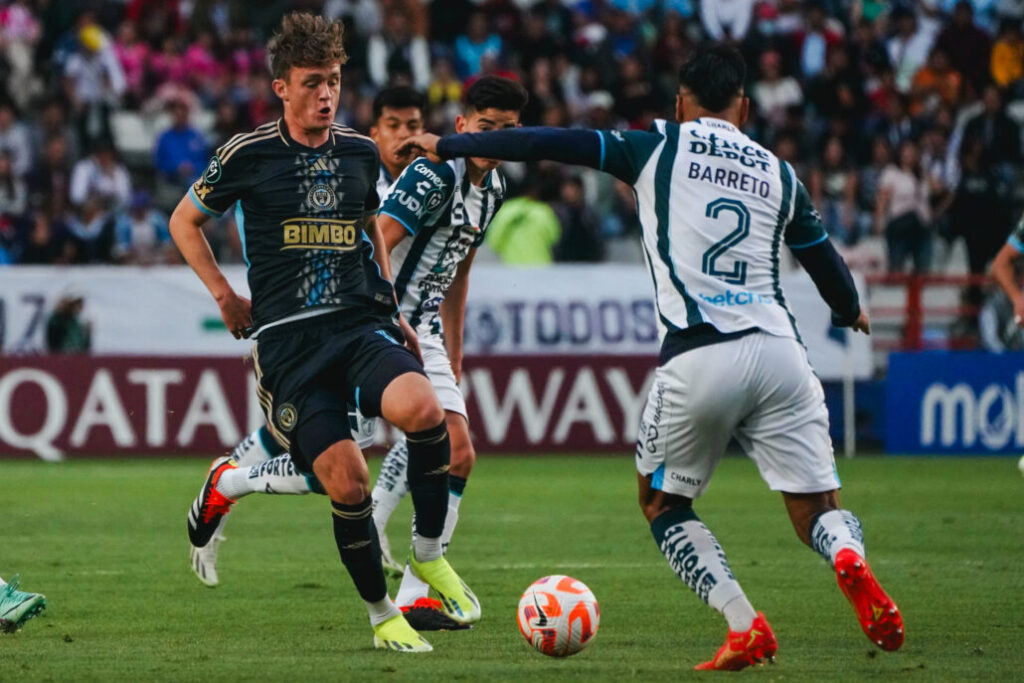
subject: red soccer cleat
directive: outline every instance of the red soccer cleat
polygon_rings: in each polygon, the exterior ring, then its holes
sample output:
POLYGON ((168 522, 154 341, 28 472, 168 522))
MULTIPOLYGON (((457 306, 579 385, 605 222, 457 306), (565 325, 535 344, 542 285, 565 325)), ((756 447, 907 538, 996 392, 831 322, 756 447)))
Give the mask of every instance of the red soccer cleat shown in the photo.
POLYGON ((765 660, 772 662, 777 651, 777 642, 774 634, 763 613, 759 612, 750 629, 744 632, 729 631, 725 644, 720 648, 712 660, 695 666, 695 670, 715 670, 736 671, 755 664, 763 664, 765 660))
POLYGON ((236 501, 225 496, 216 489, 216 485, 222 473, 237 466, 229 457, 223 457, 214 461, 209 470, 207 478, 199 494, 193 502, 188 514, 188 531, 191 544, 197 548, 205 547, 214 535, 222 517, 229 513, 231 507, 236 501))
POLYGON ((418 598, 412 605, 401 606, 400 609, 411 627, 417 631, 437 631, 464 630, 472 627, 467 624, 460 624, 446 614, 441 601, 427 597, 418 598))
POLYGON ((865 559, 852 549, 844 548, 837 553, 835 564, 837 581, 842 591, 853 607, 863 630, 870 640, 883 650, 892 651, 899 649, 904 641, 903 620, 898 608, 874 577, 865 559))

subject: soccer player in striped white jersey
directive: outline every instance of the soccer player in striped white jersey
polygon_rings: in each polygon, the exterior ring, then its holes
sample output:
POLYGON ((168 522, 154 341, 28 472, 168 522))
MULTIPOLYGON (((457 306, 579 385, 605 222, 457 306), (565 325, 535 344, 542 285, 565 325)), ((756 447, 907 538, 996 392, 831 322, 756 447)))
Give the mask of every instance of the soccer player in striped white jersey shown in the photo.
MULTIPOLYGON (((217 483, 217 489, 232 501, 251 493, 298 495, 323 491, 315 477, 304 475, 296 470, 290 456, 264 426, 242 440, 231 453, 231 459, 237 467, 223 472, 217 483)), ((380 90, 373 101, 373 124, 370 133, 380 152, 381 162, 376 188, 379 197, 383 197, 414 156, 399 148, 410 137, 423 131, 425 100, 423 95, 406 86, 394 86, 380 90)), ((218 585, 217 558, 227 516, 225 512, 212 539, 205 547, 190 547, 190 564, 197 578, 204 584, 212 587, 218 585)), ((351 429, 361 450, 373 445, 378 419, 364 418, 353 405, 349 414, 351 429)), ((403 567, 390 558, 386 539, 381 528, 380 538, 385 569, 394 575, 401 575, 403 567)), ((405 445, 402 441, 402 475, 400 485, 403 495, 408 492, 405 474, 405 445)))
MULTIPOLYGON (((475 461, 464 398, 458 385, 461 374, 463 329, 469 272, 477 246, 482 245, 487 227, 505 199, 505 184, 496 160, 480 158, 459 159, 436 163, 422 157, 412 162, 382 199, 376 223, 390 255, 391 272, 401 313, 415 331, 427 374, 445 411, 451 443, 449 508, 441 541, 446 549, 455 527, 466 482, 475 461)), ((520 83, 495 76, 483 76, 466 90, 464 114, 456 118, 457 132, 476 132, 517 127, 528 94, 520 83)), ((405 441, 397 443, 385 460, 373 492, 375 522, 381 531, 406 489, 405 441)), ((428 597, 428 587, 407 564, 395 601, 415 629, 430 630, 437 611, 428 597)))
POLYGON ((741 132, 750 105, 742 90, 747 68, 734 48, 718 45, 701 49, 681 70, 675 122, 657 120, 650 131, 593 131, 538 128, 445 137, 423 135, 406 142, 441 158, 484 156, 509 160, 553 160, 601 169, 632 185, 636 193, 647 265, 653 280, 663 348, 639 429, 636 457, 640 505, 660 549, 677 575, 702 599, 725 616, 729 630, 725 645, 698 669, 739 669, 774 657, 778 644, 764 615, 755 611, 736 579, 717 540, 693 510, 693 500, 703 493, 732 436, 755 462, 770 488, 781 492, 798 537, 829 561, 867 636, 884 650, 898 649, 903 642, 902 616, 867 567, 861 525, 854 513, 841 508, 822 385, 811 369, 779 281, 779 250, 784 243, 806 269, 833 313, 833 324, 868 333, 869 325, 847 267, 832 246, 803 186, 790 167, 741 132))

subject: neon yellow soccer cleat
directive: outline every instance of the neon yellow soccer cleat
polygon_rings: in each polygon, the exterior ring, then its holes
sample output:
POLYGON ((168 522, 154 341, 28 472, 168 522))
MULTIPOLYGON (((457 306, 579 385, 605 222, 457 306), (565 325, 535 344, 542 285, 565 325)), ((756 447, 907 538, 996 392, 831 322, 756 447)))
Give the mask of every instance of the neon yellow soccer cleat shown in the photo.
POLYGON ((481 608, 476 596, 454 571, 443 556, 435 560, 424 562, 416 561, 415 552, 410 552, 409 564, 414 573, 434 590, 444 607, 444 612, 459 624, 473 624, 481 618, 481 608))
POLYGON ((403 616, 399 615, 391 618, 374 627, 374 646, 378 649, 388 649, 406 653, 415 653, 430 652, 434 649, 426 640, 409 625, 403 616))

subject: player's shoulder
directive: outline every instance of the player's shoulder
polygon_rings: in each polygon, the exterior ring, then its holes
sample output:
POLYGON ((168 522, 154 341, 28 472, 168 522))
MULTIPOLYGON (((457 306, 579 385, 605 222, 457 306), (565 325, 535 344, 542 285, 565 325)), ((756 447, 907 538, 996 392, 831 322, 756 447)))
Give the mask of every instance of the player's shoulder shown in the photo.
POLYGON ((227 164, 230 160, 242 157, 260 147, 264 146, 281 137, 280 126, 280 120, 276 120, 261 125, 249 132, 236 134, 216 150, 216 157, 221 165, 227 164))
POLYGON ((424 179, 430 182, 439 189, 450 190, 459 184, 465 173, 465 163, 463 159, 444 160, 435 162, 426 157, 418 157, 410 163, 403 175, 415 178, 417 182, 424 179))
POLYGON ((335 148, 350 151, 365 151, 379 156, 379 152, 375 141, 371 138, 349 127, 334 122, 331 127, 331 133, 335 148))

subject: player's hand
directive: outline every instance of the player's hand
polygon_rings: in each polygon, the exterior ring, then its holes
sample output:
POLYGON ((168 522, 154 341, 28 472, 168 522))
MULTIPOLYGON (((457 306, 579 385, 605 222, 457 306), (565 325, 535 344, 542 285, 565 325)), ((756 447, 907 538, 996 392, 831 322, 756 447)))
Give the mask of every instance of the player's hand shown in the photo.
POLYGON ((1015 316, 1014 321, 1018 326, 1024 328, 1024 297, 1018 297, 1014 304, 1014 312, 1015 316))
POLYGON ((406 346, 417 358, 422 365, 423 360, 417 335, 414 330, 405 318, 400 315, 398 321, 399 326, 401 329, 405 338, 406 346))
POLYGON ((862 309, 856 320, 852 323, 851 328, 855 331, 860 331, 867 335, 870 335, 870 322, 867 313, 862 309))
POLYGON ((403 142, 399 149, 399 153, 406 154, 421 154, 427 156, 432 162, 439 162, 440 158, 437 154, 437 147, 440 137, 434 134, 425 133, 419 135, 413 136, 403 142))
POLYGON ((247 338, 251 333, 253 324, 251 314, 251 301, 232 292, 218 300, 223 322, 227 328, 236 339, 247 338))

